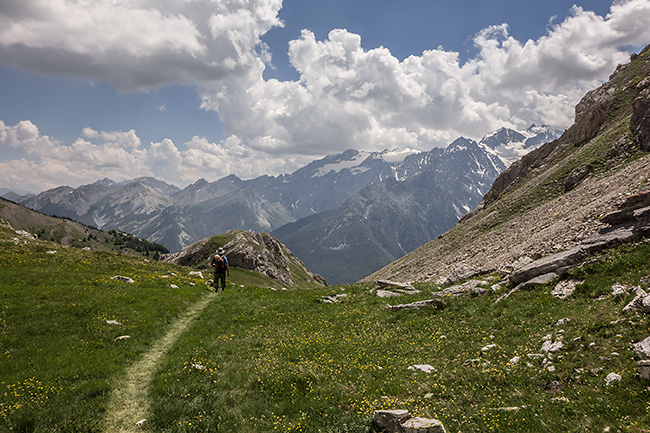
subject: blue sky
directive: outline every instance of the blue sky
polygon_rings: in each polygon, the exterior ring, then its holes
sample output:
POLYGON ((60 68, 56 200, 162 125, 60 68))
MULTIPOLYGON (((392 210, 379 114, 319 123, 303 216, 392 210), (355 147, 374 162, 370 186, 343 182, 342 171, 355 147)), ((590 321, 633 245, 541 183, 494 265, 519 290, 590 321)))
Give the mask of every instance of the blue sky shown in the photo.
POLYGON ((37 191, 64 184, 76 186, 105 177, 121 180, 150 175, 182 187, 202 177, 212 181, 232 173, 244 178, 290 172, 316 158, 350 148, 365 150, 405 147, 426 150, 447 144, 460 135, 476 139, 501 126, 524 128, 534 122, 565 128, 572 122, 573 108, 583 94, 605 80, 618 64, 626 62, 630 54, 650 42, 650 0, 530 1, 336 0, 315 2, 302 0, 196 0, 190 3, 171 0, 7 0, 0 5, 0 187, 37 191))

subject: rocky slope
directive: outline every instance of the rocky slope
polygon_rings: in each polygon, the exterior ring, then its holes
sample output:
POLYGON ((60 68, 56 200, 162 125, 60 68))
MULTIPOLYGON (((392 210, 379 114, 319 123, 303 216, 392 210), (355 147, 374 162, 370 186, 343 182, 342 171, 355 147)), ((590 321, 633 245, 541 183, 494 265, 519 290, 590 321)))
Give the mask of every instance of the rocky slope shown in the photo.
POLYGON ((608 82, 587 94, 576 107, 575 123, 559 138, 525 155, 498 178, 479 206, 459 222, 453 229, 367 278, 395 279, 413 281, 443 281, 461 265, 469 266, 479 272, 488 272, 501 269, 523 256, 536 258, 572 248, 607 227, 601 217, 616 210, 629 196, 650 190, 650 129, 648 120, 650 115, 650 48, 646 48, 626 65, 619 66, 608 82))
POLYGON ((266 233, 256 233, 234 230, 221 235, 210 237, 183 248, 181 251, 163 256, 163 261, 184 266, 196 266, 208 269, 207 262, 215 253, 218 248, 224 248, 230 266, 242 268, 262 273, 282 284, 292 286, 299 280, 312 284, 326 285, 326 281, 321 277, 309 271, 301 261, 296 257, 280 242, 266 233))

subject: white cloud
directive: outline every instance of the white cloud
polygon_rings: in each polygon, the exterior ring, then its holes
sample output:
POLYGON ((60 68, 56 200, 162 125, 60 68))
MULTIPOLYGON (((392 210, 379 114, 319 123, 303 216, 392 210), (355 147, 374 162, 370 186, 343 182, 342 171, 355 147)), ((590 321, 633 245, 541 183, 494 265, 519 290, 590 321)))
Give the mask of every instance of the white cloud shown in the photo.
MULTIPOLYGON (((0 124, 0 143, 25 153, 16 163, 21 170, 42 166, 42 181, 53 185, 69 178, 87 181, 106 176, 118 179, 152 174, 176 184, 189 183, 200 177, 213 179, 232 173, 245 178, 291 171, 313 158, 351 148, 367 150, 401 147, 426 149, 447 144, 460 135, 475 139, 501 126, 523 128, 536 121, 566 128, 572 122, 574 106, 584 94, 604 81, 617 65, 627 61, 626 47, 650 43, 650 2, 646 0, 615 1, 606 17, 575 6, 565 21, 550 20, 547 34, 535 40, 519 41, 510 35, 506 24, 489 27, 473 37, 478 54, 463 63, 458 53, 436 48, 400 61, 387 48, 363 49, 360 35, 336 28, 321 42, 307 29, 289 45, 290 62, 301 77, 296 81, 265 80, 262 75, 271 62, 271 51, 259 38, 274 26, 282 26, 278 16, 282 0, 26 0, 11 0, 0 9, 0 63, 47 74, 68 74, 109 81, 122 91, 139 91, 176 83, 195 85, 204 109, 217 111, 230 138, 218 144, 196 136, 178 148, 170 139, 143 146, 135 131, 102 133, 87 127, 73 144, 65 145, 39 133, 37 127, 27 120, 11 127, 0 124), (61 167, 70 169, 72 174, 59 177, 61 167)), ((18 173, 4 163, 2 172, 18 173)))
POLYGON ((0 161, 0 170, 3 174, 3 186, 25 190, 38 191, 62 185, 79 186, 106 177, 119 181, 142 176, 152 176, 183 187, 201 177, 213 181, 233 173, 246 178, 256 177, 268 167, 278 173, 291 171, 295 167, 309 163, 309 157, 295 156, 288 158, 266 154, 242 145, 237 138, 231 137, 220 143, 213 143, 201 137, 194 137, 180 149, 169 138, 143 147, 135 131, 98 131, 85 127, 80 136, 71 144, 64 144, 40 133, 37 126, 27 120, 12 126, 0 121, 0 153, 5 154, 10 148, 21 154, 9 161, 0 161), (259 161, 265 161, 266 165, 262 165, 259 161))
POLYGON ((573 120, 574 106, 584 94, 604 81, 617 65, 628 60, 626 46, 650 42, 650 3, 646 0, 631 0, 614 4, 606 18, 576 6, 564 21, 549 27, 547 34, 537 40, 519 41, 510 36, 506 24, 486 28, 473 38, 479 54, 462 64, 457 53, 436 49, 400 61, 383 47, 371 50, 362 49, 360 36, 341 29, 332 30, 326 40, 318 41, 312 32, 305 30, 299 39, 290 42, 289 53, 292 64, 301 76, 299 82, 281 82, 262 79, 260 70, 254 83, 226 79, 218 87, 204 86, 199 88, 206 108, 218 111, 228 131, 255 149, 271 152, 323 155, 349 148, 380 150, 384 147, 408 146, 423 149, 445 145, 461 134, 473 139, 502 126, 524 128, 533 122, 547 123, 559 128, 568 127, 573 120))
POLYGON ((220 80, 231 74, 243 75, 258 61, 255 51, 261 36, 274 26, 282 25, 277 16, 282 0, 221 0, 217 2, 209 0, 178 1, 144 0, 9 0, 0 10, 0 62, 41 73, 79 76, 92 80, 106 80, 122 91, 135 91, 155 88, 174 83, 193 84, 197 82, 220 80))

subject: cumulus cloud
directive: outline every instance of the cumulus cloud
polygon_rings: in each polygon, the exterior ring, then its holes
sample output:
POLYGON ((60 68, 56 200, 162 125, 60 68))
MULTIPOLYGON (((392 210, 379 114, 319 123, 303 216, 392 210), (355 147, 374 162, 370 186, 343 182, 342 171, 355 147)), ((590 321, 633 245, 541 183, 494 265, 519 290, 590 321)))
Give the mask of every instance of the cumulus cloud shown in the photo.
POLYGON ((519 41, 510 35, 506 24, 486 28, 473 37, 479 54, 462 64, 459 54, 441 49, 433 49, 400 61, 385 48, 363 50, 361 36, 342 29, 331 30, 326 40, 318 41, 312 32, 305 30, 299 39, 290 42, 289 52, 291 63, 301 76, 299 82, 258 81, 241 88, 234 82, 227 90, 201 87, 205 107, 219 112, 229 131, 256 149, 280 153, 292 152, 322 154, 352 147, 378 151, 386 147, 408 146, 423 149, 445 145, 460 135, 476 139, 492 130, 503 126, 524 128, 533 122, 545 123, 560 128, 568 127, 573 119, 574 106, 584 94, 604 81, 617 65, 629 59, 624 47, 650 42, 650 3, 646 0, 631 0, 614 3, 608 16, 603 17, 576 6, 564 21, 551 26, 546 34, 537 40, 519 41))
MULTIPOLYGON (((244 178, 291 171, 313 158, 351 148, 374 150, 398 147, 426 149, 445 145, 461 135, 475 139, 499 127, 525 128, 534 121, 562 128, 571 125, 575 105, 587 91, 599 86, 618 65, 628 60, 627 47, 650 43, 650 3, 646 0, 615 1, 606 17, 576 6, 564 21, 551 20, 546 34, 535 40, 519 41, 510 35, 507 23, 486 28, 472 38, 477 53, 465 62, 457 52, 434 48, 399 61, 387 48, 363 49, 361 36, 342 29, 333 29, 323 41, 306 29, 288 48, 290 62, 300 76, 297 81, 264 80, 263 72, 271 63, 271 48, 261 42, 261 36, 275 26, 283 26, 278 16, 282 0, 190 0, 8 0, 0 10, 0 63, 46 74, 68 74, 94 80, 106 80, 122 91, 141 91, 175 83, 195 85, 204 109, 217 111, 229 138, 218 144, 197 136, 179 146, 167 139, 143 146, 135 131, 103 133, 87 127, 72 144, 63 144, 40 133, 30 121, 0 128, 0 143, 24 154, 15 165, 22 170, 43 168, 43 179, 53 185, 67 178, 92 180, 105 175, 117 179, 151 174, 177 184, 190 183, 198 177, 215 178, 234 173, 244 178), (71 169, 67 177, 59 177, 60 167, 71 169)), ((16 172, 5 163, 2 173, 16 172)))
POLYGON ((260 37, 272 27, 282 25, 277 16, 282 0, 223 0, 216 2, 209 0, 178 1, 166 0, 6 0, 0 10, 0 61, 4 64, 48 74, 66 74, 96 80, 106 80, 122 91, 137 91, 155 88, 174 83, 191 84, 223 79, 231 74, 243 75, 260 63, 255 48, 260 42, 260 37))
POLYGON ((9 149, 19 154, 12 159, 0 162, 0 170, 3 174, 3 186, 36 192, 61 185, 79 186, 106 177, 119 181, 142 176, 152 176, 180 186, 185 186, 200 177, 213 181, 235 172, 246 179, 260 175, 260 161, 264 161, 282 172, 289 172, 294 166, 307 164, 309 158, 298 156, 288 158, 270 155, 250 149, 233 136, 220 143, 213 143, 202 137, 195 136, 179 149, 170 138, 144 146, 135 131, 97 131, 87 127, 72 144, 65 144, 40 133, 37 126, 27 119, 13 126, 0 121, 0 153, 6 154, 9 149))

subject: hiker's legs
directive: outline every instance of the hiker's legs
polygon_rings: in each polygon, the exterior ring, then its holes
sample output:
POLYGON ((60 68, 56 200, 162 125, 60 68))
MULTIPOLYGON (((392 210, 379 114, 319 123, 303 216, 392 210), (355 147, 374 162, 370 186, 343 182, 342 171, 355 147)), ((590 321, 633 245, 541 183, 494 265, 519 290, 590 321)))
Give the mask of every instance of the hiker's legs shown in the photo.
POLYGON ((226 286, 226 274, 224 273, 217 273, 219 274, 215 274, 215 281, 214 286, 215 284, 215 290, 218 290, 219 282, 220 280, 221 284, 221 289, 224 290, 226 286))

